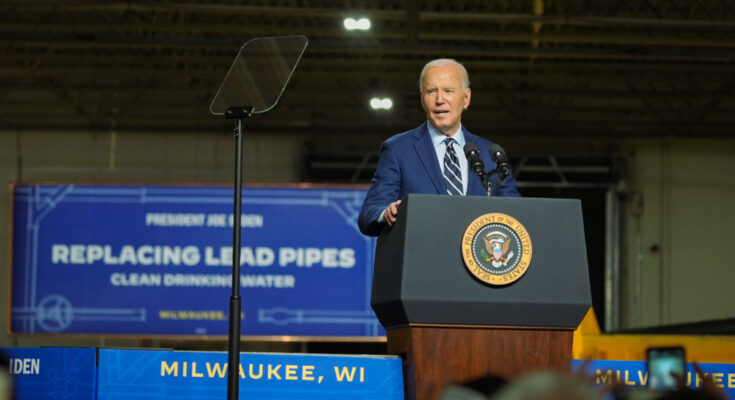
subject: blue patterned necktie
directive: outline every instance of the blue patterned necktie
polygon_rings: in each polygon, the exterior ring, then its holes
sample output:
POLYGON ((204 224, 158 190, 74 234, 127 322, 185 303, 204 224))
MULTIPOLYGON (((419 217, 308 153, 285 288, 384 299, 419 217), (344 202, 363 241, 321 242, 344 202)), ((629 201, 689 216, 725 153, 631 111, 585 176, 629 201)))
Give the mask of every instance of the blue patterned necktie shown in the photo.
POLYGON ((450 195, 463 195, 462 177, 458 159, 454 147, 455 140, 451 138, 444 139, 446 146, 446 150, 443 162, 444 168, 443 174, 447 188, 447 193, 450 195))

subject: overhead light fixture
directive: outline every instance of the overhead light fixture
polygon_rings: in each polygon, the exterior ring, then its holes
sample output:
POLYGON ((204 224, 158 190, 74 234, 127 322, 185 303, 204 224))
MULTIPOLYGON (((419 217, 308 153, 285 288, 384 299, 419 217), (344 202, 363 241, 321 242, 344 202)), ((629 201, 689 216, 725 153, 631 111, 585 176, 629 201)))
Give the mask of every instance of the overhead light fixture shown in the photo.
POLYGON ((386 97, 387 98, 372 98, 370 101, 370 105, 372 109, 379 110, 388 110, 392 108, 393 103, 391 99, 386 97))
POLYGON ((343 22, 344 28, 351 31, 354 30, 360 30, 364 31, 369 30, 371 26, 371 21, 367 18, 363 17, 358 19, 352 18, 345 18, 343 22))

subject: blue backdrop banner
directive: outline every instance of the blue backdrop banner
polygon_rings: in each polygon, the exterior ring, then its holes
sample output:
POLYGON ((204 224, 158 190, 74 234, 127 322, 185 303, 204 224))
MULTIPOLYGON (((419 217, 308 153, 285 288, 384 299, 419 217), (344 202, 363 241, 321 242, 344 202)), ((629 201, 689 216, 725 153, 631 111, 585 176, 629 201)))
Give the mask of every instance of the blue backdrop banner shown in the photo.
MULTIPOLYGON (((404 398, 401 361, 399 357, 376 356, 359 356, 272 354, 242 353, 240 367, 240 399, 311 399, 326 400, 363 399, 400 400, 404 398)), ((99 378, 98 399, 202 399, 227 398, 227 354, 220 352, 193 352, 101 349, 99 360, 99 378)))
MULTIPOLYGON (((232 188, 217 187, 66 185, 19 185, 14 188, 13 217, 12 333, 71 333, 151 335, 227 335, 232 256, 232 188)), ((366 191, 359 189, 271 188, 252 187, 243 190, 241 277, 244 316, 243 335, 274 335, 375 337, 385 335, 369 305, 375 239, 361 235, 355 222, 366 191)))
MULTIPOLYGON (((645 393, 648 385, 648 377, 647 362, 641 361, 595 360, 572 360, 572 366, 574 370, 586 365, 586 374, 593 377, 592 382, 596 385, 603 387, 616 384, 625 390, 636 392, 641 396, 649 395, 646 397, 639 397, 629 396, 628 398, 654 399, 653 393, 645 393)), ((703 371, 720 390, 728 394, 731 398, 735 398, 735 364, 717 363, 698 363, 703 371)), ((702 377, 698 376, 691 363, 686 363, 686 385, 693 389, 701 389, 703 384, 702 377)))
POLYGON ((93 348, 1 348, 0 351, 8 357, 10 362, 10 372, 13 377, 16 399, 21 400, 67 399, 82 400, 95 400, 97 396, 97 350, 93 348))
MULTIPOLYGON (((78 348, 0 348, 10 359, 10 371, 14 379, 15 393, 18 400, 49 399, 91 400, 114 399, 200 399, 227 398, 227 352, 207 352, 78 348)), ((240 399, 319 399, 364 399, 399 400, 404 399, 401 358, 394 356, 366 356, 259 353, 241 353, 240 374, 240 399)))

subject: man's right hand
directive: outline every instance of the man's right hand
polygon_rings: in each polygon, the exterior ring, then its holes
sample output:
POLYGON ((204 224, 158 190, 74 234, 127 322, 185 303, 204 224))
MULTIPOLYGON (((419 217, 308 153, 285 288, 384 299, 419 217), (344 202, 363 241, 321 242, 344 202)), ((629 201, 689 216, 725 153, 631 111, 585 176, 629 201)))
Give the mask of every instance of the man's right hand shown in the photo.
POLYGON ((393 226, 393 225, 397 220, 398 209, 400 204, 401 204, 401 199, 389 204, 383 213, 383 218, 389 226, 393 226))

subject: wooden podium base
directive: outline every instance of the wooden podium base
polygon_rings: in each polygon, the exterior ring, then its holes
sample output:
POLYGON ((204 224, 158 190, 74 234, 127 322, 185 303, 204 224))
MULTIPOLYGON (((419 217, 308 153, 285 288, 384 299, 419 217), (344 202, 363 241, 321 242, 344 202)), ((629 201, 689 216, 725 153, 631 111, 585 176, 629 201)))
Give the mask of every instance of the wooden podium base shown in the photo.
POLYGON ((512 378, 522 373, 533 370, 569 371, 571 362, 573 330, 556 329, 548 330, 536 328, 471 327, 410 326, 387 330, 388 353, 401 356, 403 361, 405 398, 411 400, 437 399, 446 384, 461 383, 491 374, 506 378, 512 378))

